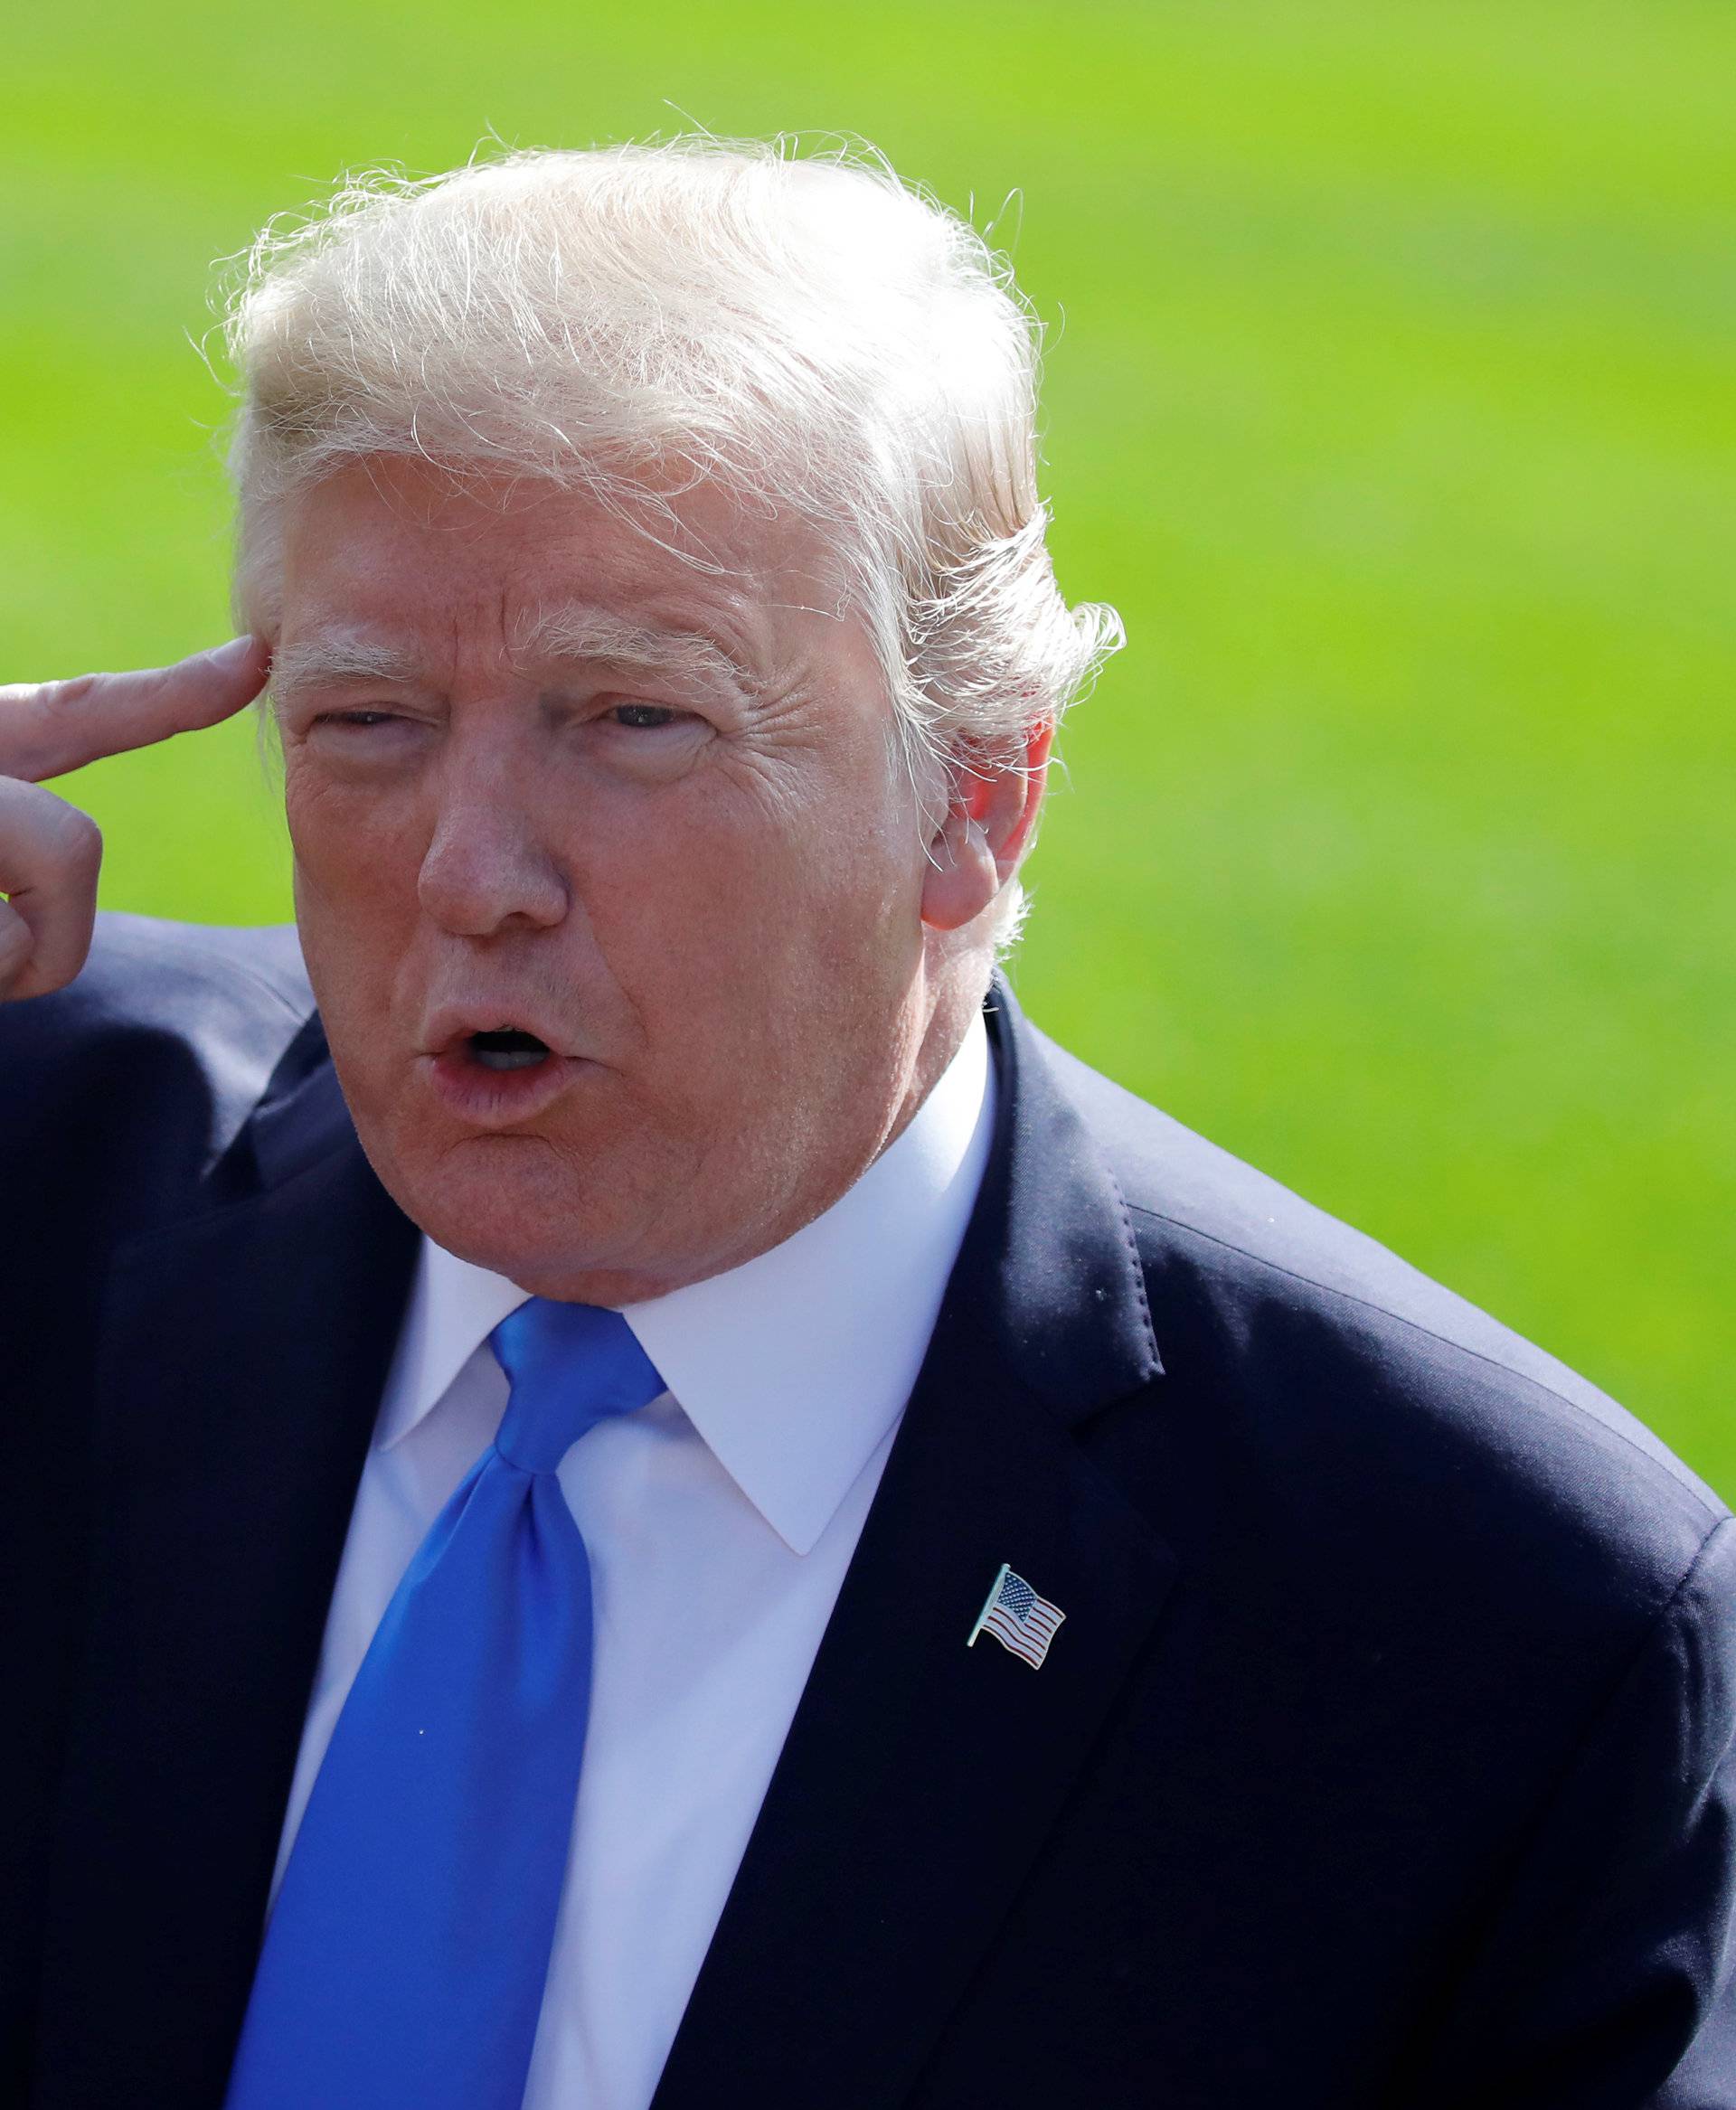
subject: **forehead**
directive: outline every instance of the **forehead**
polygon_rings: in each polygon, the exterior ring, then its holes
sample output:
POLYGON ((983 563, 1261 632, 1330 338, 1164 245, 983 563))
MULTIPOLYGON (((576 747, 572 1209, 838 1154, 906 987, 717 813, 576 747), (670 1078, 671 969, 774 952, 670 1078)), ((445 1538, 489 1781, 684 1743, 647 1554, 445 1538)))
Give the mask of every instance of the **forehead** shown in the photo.
POLYGON ((832 552, 807 523, 752 516, 713 485, 618 504, 548 485, 470 476, 460 482, 420 464, 379 458, 351 464, 286 502, 278 648, 283 673, 319 650, 352 657, 357 673, 383 672, 368 655, 433 647, 443 655, 620 658, 685 655, 690 671, 724 674, 736 660, 760 658, 803 630, 830 638, 846 627, 832 552))

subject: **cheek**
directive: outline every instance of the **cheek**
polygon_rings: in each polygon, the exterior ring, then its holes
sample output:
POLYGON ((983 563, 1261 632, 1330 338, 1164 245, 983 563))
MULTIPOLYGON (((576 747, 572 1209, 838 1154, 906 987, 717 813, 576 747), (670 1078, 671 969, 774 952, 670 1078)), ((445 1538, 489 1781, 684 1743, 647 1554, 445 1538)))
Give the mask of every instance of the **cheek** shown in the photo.
POLYGON ((920 942, 920 852, 914 824, 891 794, 873 798, 842 780, 749 798, 714 784, 677 810, 673 800, 632 845, 619 839, 591 867, 584 890, 599 948, 644 1003, 689 1014, 691 1026, 721 1042, 754 1045, 788 1033, 790 1013, 810 1010, 825 987, 843 975, 867 991, 906 973, 920 942))
POLYGON ((410 801, 373 789, 363 791, 332 781, 311 761, 291 759, 286 769, 285 814, 300 888, 339 901, 363 897, 378 901, 407 887, 412 895, 427 830, 410 801))
POLYGON ((421 853, 413 820, 379 797, 333 785, 312 768, 297 768, 292 763, 286 770, 285 813, 293 852, 293 893, 298 935, 318 1002, 335 1031, 353 1013, 378 1013, 383 991, 397 985, 396 967, 411 947, 417 915, 417 881, 421 853))

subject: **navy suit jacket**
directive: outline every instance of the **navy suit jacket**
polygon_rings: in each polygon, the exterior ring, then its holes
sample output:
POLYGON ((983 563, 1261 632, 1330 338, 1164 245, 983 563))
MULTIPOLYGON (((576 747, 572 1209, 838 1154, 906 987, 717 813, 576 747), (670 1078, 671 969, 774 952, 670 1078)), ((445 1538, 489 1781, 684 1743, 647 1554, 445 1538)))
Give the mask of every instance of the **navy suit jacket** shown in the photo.
MULTIPOLYGON (((919 1383, 656 2099, 656 2110, 1707 2110, 1736 2104, 1736 2002, 1729 1987, 1736 1890, 1736 1536, 1728 1510, 1642 1427, 1572 1373, 1387 1254, 1089 1071, 1029 1027, 998 984, 988 1010, 1000 1096, 990 1166, 919 1383), (1005 1560, 1067 1613, 1043 1669, 966 1635, 1005 1560)), ((369 1173, 338 1091, 290 933, 211 931, 111 918, 79 984, 0 1014, 4 1777, 0 1779, 0 2102, 41 2110, 216 2110, 249 1988, 278 1829, 350 1504, 409 1285, 416 1235, 369 1173)))

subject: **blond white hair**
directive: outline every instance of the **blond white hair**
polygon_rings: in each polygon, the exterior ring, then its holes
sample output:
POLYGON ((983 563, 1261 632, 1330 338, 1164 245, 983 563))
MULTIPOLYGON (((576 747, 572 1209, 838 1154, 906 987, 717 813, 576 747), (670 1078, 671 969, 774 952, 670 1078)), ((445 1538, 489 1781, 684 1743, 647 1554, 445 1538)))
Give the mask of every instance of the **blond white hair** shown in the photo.
POLYGON ((237 603, 247 621, 269 626, 273 613, 280 500, 349 460, 380 452, 552 481, 623 505, 645 498, 644 477, 718 481, 747 500, 796 510, 826 533, 876 649, 910 764, 1015 766, 1032 726, 1055 721, 1122 636, 1111 608, 1066 606, 1052 578, 1035 467, 1039 329, 1004 262, 972 228, 863 151, 797 156, 782 142, 736 144, 691 137, 660 144, 512 153, 420 182, 381 174, 344 182, 313 217, 269 224, 252 248, 227 325, 242 393, 230 457, 238 493, 237 603))

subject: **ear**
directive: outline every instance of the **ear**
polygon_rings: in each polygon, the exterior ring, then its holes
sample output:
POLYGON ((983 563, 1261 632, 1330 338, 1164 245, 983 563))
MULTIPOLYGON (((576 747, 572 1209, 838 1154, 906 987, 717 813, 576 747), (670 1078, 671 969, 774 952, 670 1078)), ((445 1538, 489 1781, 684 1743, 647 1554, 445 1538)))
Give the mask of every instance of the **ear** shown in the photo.
POLYGON ((1046 785, 1046 771, 1054 732, 1052 720, 1030 728, 1019 756, 988 765, 962 755, 952 762, 948 780, 949 803, 928 842, 929 865, 922 886, 921 919, 928 928, 943 933, 961 928, 981 914, 1014 873, 1032 836, 1046 785))

